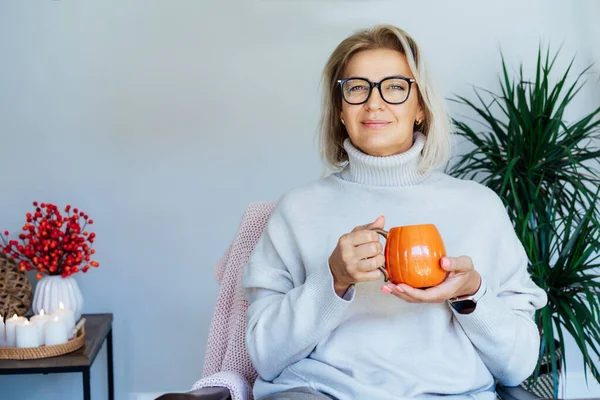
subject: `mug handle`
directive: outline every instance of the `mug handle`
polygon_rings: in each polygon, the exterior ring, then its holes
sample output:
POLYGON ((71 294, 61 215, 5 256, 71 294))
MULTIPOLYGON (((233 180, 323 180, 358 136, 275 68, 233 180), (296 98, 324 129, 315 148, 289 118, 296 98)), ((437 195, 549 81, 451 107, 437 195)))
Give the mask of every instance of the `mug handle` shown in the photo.
MULTIPOLYGON (((383 266, 379 266, 378 268, 382 273, 384 278, 384 282, 388 282, 389 281, 389 277, 385 264, 383 266)), ((388 232, 382 229, 372 229, 376 232, 382 236, 387 240, 388 232)))

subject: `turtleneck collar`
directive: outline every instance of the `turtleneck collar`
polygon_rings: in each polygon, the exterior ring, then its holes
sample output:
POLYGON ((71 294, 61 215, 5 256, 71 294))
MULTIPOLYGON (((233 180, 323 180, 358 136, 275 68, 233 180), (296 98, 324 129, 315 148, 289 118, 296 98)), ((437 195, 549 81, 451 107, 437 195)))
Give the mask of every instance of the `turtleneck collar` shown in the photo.
POLYGON ((339 174, 342 179, 353 182, 362 184, 378 186, 410 186, 418 184, 425 180, 428 175, 424 174, 419 171, 419 166, 421 159, 421 153, 424 147, 425 141, 425 136, 419 132, 415 132, 413 138, 413 145, 408 151, 394 155, 382 157, 369 155, 356 148, 352 143, 350 139, 346 138, 343 144, 349 158, 348 162, 339 174))

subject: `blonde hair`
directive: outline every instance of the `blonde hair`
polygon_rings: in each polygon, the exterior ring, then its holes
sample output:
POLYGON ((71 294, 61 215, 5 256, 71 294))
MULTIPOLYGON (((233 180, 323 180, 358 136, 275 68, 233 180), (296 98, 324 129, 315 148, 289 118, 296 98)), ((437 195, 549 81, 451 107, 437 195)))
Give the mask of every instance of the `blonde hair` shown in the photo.
POLYGON ((421 171, 427 172, 439 167, 448 161, 451 147, 451 121, 445 106, 443 99, 433 86, 419 48, 415 41, 404 31, 396 27, 388 25, 378 25, 372 28, 359 31, 342 41, 332 53, 323 71, 323 82, 324 92, 322 112, 319 131, 321 155, 327 167, 340 168, 348 160, 348 156, 343 146, 344 141, 348 135, 340 119, 342 100, 337 80, 342 78, 343 72, 348 62, 353 55, 364 50, 387 49, 395 50, 404 54, 415 79, 419 102, 425 115, 418 130, 426 136, 426 142, 422 154, 422 158, 420 166, 421 171))

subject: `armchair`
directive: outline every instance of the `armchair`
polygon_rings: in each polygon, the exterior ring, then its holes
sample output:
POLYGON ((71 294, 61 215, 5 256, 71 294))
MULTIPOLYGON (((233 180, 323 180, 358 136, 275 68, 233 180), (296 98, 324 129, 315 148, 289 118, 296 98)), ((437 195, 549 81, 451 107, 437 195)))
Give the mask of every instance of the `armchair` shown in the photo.
MULTIPOLYGON (((161 396, 155 400, 241 400, 252 399, 252 386, 257 376, 245 347, 245 333, 246 325, 245 314, 248 305, 243 295, 241 284, 242 272, 275 206, 274 202, 254 202, 246 209, 237 233, 232 243, 216 266, 214 272, 220 288, 210 328, 202 378, 193 385, 191 391, 184 393, 168 393, 161 396)), ((540 398, 520 387, 503 387, 499 384, 496 389, 499 398, 506 400, 528 400, 540 398)))

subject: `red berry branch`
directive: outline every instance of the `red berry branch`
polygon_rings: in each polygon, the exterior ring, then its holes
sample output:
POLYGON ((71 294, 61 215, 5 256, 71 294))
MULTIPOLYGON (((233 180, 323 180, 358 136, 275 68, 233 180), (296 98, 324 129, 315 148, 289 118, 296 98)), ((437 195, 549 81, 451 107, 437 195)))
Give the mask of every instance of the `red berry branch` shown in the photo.
POLYGON ((63 211, 67 214, 62 216, 57 206, 51 204, 34 202, 35 212, 26 214, 26 222, 22 229, 23 233, 18 235, 19 240, 8 240, 9 232, 0 233, 0 250, 18 262, 20 271, 26 271, 37 270, 36 279, 41 279, 43 275, 59 275, 66 277, 81 271, 85 273, 92 267, 98 267, 100 263, 90 260, 95 251, 92 247, 96 236, 94 232, 87 232, 86 227, 93 224, 93 220, 89 218, 87 214, 69 205, 63 211))

